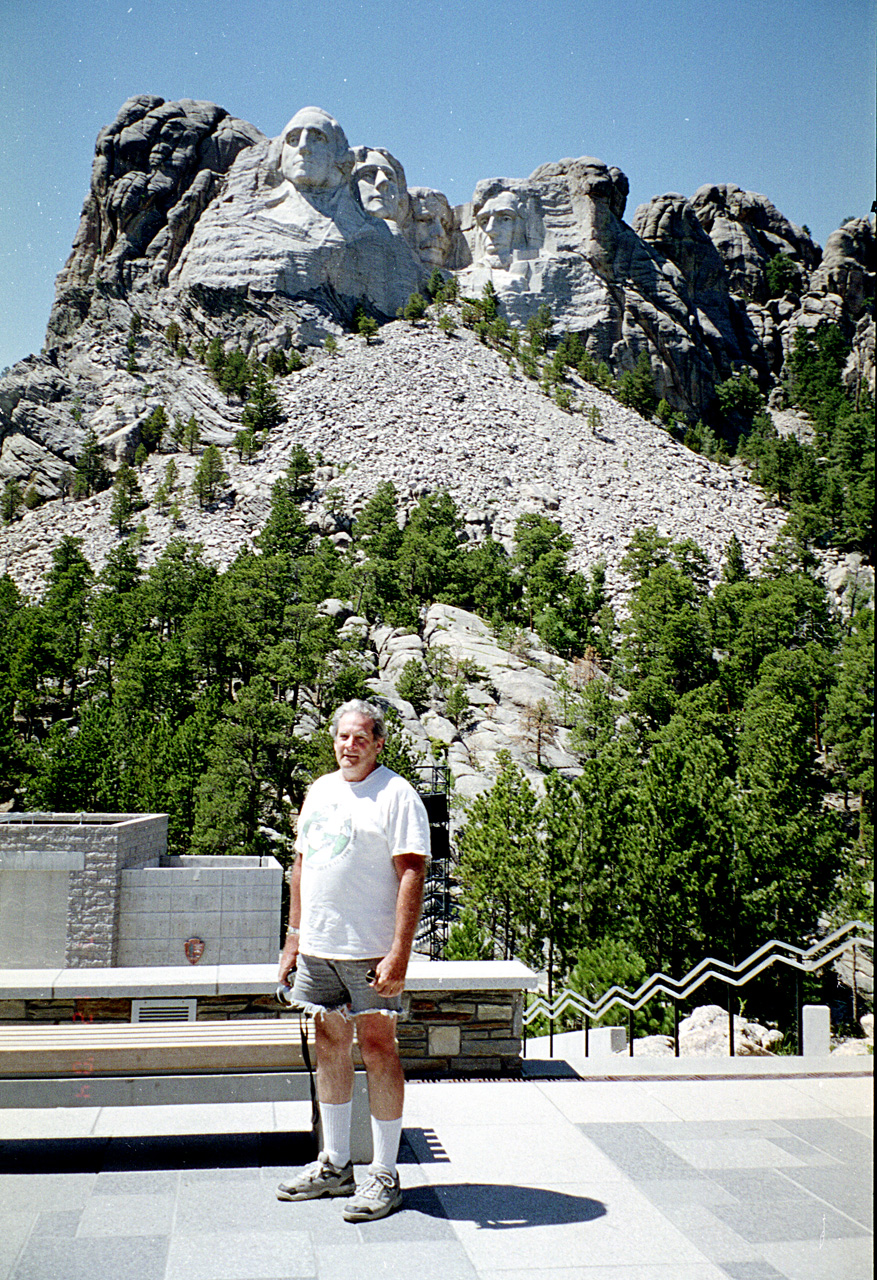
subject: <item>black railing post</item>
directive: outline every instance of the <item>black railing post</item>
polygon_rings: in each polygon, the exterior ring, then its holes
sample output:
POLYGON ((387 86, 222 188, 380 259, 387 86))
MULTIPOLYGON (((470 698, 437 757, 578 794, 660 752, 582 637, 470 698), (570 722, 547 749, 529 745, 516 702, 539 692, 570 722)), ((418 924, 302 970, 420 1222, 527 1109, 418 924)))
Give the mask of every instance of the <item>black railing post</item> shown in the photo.
POLYGON ((735 1057, 735 1034, 734 1029, 735 1011, 734 988, 729 985, 728 990, 729 1037, 729 1049, 730 1057, 735 1057))
POLYGON ((589 1055, 589 1039, 590 1025, 591 1021, 589 1016, 586 1015, 585 1019, 584 1034, 584 1055, 587 1059, 589 1055))
POLYGON ((852 945, 852 982, 853 1004, 853 1019, 855 1027, 859 1027, 859 1007, 858 992, 857 969, 857 955, 856 942, 854 938, 852 945))
POLYGON ((674 1038, 674 1057, 678 1058, 680 1054, 679 1027, 679 1018, 678 1001, 674 999, 673 1003, 674 1019, 673 1040, 674 1038))
POLYGON ((629 1009, 628 1026, 629 1047, 628 1052, 629 1056, 634 1056, 634 1011, 629 1009))

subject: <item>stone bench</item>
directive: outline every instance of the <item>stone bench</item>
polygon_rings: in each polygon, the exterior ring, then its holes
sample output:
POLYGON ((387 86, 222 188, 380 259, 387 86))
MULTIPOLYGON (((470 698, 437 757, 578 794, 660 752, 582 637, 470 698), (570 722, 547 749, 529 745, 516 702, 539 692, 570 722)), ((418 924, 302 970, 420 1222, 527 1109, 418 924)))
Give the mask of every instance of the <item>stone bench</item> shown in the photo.
MULTIPOLYGON (((99 1106, 294 1100, 308 1100, 311 1086, 303 1059, 298 1016, 281 1008, 275 1000, 276 968, 264 965, 0 971, 0 1107, 99 1106), (131 1021, 135 1013, 143 1017, 143 1006, 161 1018, 175 1015, 192 1021, 131 1021)), ((519 1071, 523 993, 536 985, 536 975, 518 962, 411 962, 406 989, 406 1017, 398 1025, 400 1049, 406 1073, 431 1075, 510 1074, 519 1071)), ((370 1160, 371 1142, 364 1071, 357 1072, 354 1105, 354 1151, 357 1161, 370 1160)))

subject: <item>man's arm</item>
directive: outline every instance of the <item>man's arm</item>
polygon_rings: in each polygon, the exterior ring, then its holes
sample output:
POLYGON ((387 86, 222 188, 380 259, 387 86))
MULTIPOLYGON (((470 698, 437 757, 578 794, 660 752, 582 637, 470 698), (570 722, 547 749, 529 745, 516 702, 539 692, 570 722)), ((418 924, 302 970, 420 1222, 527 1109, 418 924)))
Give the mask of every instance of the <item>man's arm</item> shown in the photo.
POLYGON ((301 885, 302 855, 298 852, 290 876, 290 900, 288 922, 288 930, 296 930, 287 934, 285 944, 280 957, 278 977, 281 982, 287 981, 289 975, 296 967, 299 950, 299 931, 301 916, 301 885))
POLYGON ((390 951, 381 959, 376 968, 376 979, 372 986, 378 994, 388 996, 400 994, 404 988, 407 969, 421 910, 427 858, 412 853, 394 856, 393 861, 399 882, 396 904, 394 939, 390 951))

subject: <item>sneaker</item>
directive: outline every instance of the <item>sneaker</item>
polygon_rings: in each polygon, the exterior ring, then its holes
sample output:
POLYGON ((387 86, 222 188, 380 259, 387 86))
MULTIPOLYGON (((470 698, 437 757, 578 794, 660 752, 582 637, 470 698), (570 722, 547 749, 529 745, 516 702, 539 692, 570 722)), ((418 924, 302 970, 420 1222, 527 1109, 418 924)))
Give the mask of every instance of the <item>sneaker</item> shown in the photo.
POLYGON ((325 1153, 321 1153, 317 1160, 303 1169, 291 1182, 279 1184, 276 1194, 279 1200, 294 1201, 325 1197, 352 1196, 356 1190, 352 1161, 347 1163, 343 1168, 336 1168, 325 1153))
POLYGON ((356 1195, 344 1209, 343 1218, 349 1222, 376 1220, 386 1216, 401 1205, 403 1199, 398 1176, 383 1170, 369 1171, 361 1186, 357 1188, 356 1195))

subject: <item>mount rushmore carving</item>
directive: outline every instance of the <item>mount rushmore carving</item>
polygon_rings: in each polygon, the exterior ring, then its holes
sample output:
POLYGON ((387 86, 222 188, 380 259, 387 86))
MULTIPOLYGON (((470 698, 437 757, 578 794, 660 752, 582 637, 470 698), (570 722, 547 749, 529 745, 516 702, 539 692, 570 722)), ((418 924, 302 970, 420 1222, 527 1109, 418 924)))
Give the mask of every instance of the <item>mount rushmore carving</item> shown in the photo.
POLYGON ((623 172, 589 156, 544 164, 525 179, 494 178, 478 182, 470 202, 453 207, 439 190, 407 184, 402 163, 377 144, 350 146, 342 125, 322 108, 304 107, 274 140, 213 104, 188 100, 170 103, 147 95, 131 98, 98 137, 91 183, 70 257, 58 277, 44 356, 0 387, 0 472, 15 474, 34 451, 54 454, 63 431, 49 406, 65 397, 67 365, 133 308, 163 327, 171 320, 191 325, 192 337, 233 332, 248 350, 319 342, 336 325, 351 325, 358 307, 378 320, 393 318, 436 269, 457 276, 462 295, 479 297, 489 282, 508 321, 522 327, 547 304, 556 333, 578 332, 595 361, 605 361, 616 377, 647 353, 657 393, 692 419, 708 408, 719 382, 746 367, 767 391, 780 374, 795 328, 829 318, 844 326, 873 382, 874 227, 871 219, 852 220, 830 238, 823 254, 806 230, 793 225, 764 197, 727 184, 702 186, 690 199, 675 193, 658 196, 624 221, 629 183, 623 172), (783 298, 769 296, 766 267, 781 252, 794 264, 798 282, 783 298))

